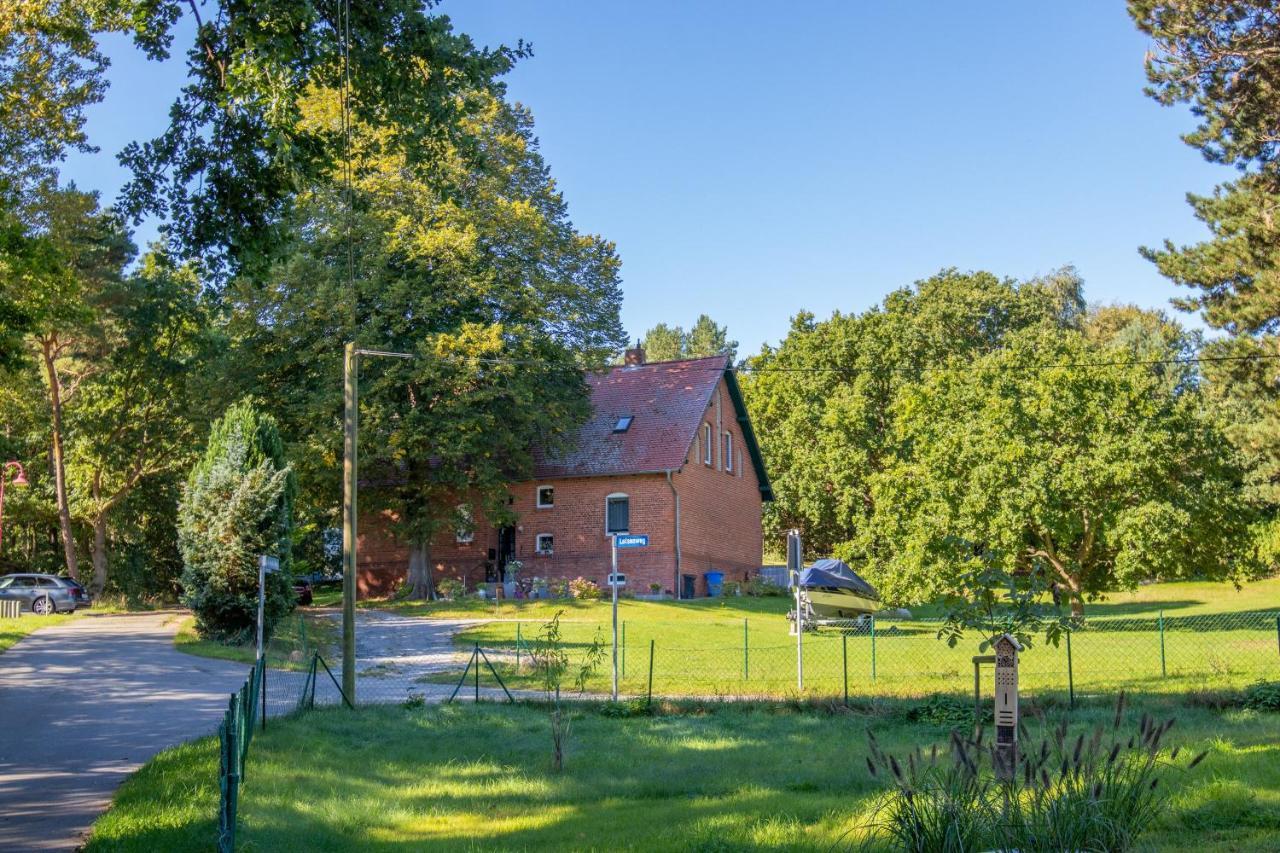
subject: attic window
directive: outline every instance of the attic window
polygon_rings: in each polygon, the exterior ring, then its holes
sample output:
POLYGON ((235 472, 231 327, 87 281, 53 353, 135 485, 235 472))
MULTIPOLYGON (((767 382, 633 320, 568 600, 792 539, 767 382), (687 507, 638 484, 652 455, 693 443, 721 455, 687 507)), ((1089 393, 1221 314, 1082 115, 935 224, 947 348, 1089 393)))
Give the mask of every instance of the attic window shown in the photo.
POLYGON ((613 433, 623 433, 628 430, 633 420, 633 416, 623 416, 618 418, 613 429, 613 433))

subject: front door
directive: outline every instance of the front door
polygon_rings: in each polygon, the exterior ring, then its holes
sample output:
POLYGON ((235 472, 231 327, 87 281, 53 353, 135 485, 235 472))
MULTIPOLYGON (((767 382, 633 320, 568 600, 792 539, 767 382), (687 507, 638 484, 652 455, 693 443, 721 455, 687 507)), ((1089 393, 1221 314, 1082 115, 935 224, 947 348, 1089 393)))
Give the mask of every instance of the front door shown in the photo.
POLYGON ((516 531, 514 526, 506 526, 499 529, 497 556, 497 566, 499 574, 503 581, 507 580, 505 568, 508 561, 515 557, 515 535, 516 531))

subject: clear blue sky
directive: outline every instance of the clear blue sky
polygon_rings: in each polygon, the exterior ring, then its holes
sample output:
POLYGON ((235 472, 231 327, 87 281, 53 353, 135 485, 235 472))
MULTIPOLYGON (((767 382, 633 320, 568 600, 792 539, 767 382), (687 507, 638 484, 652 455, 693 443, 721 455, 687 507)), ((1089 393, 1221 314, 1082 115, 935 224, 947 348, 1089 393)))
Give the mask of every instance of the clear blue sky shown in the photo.
MULTIPOLYGON (((530 40, 536 53, 508 76, 510 95, 533 109, 544 154, 564 192, 577 227, 615 240, 623 262, 625 325, 633 337, 659 321, 688 325, 703 311, 726 324, 746 354, 784 335, 794 312, 861 311, 891 290, 950 266, 1024 278, 1073 263, 1085 277, 1089 300, 1165 307, 1177 291, 1136 254, 1138 245, 1203 238, 1183 199, 1187 190, 1206 191, 1232 173, 1207 164, 1177 137, 1193 126, 1186 110, 1162 108, 1142 94, 1145 43, 1118 1, 957 3, 558 2, 554 0, 446 0, 441 9, 481 44, 530 40)), ((72 158, 64 173, 111 200, 124 178, 111 155, 130 139, 160 131, 181 70, 147 63, 122 41, 110 41, 112 91, 91 116, 89 130, 103 154, 72 158)))

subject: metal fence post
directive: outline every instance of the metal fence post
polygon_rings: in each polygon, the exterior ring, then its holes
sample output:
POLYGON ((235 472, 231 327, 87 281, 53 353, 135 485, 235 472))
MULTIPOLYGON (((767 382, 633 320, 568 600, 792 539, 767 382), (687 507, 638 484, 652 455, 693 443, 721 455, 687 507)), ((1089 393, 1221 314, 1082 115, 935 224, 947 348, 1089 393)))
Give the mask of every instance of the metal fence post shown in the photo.
POLYGON ((871 679, 874 683, 877 677, 876 646, 876 617, 872 613, 871 620, 871 630, 870 634, 871 644, 871 679))
POLYGON ((655 640, 651 638, 649 662, 648 684, 646 706, 647 707, 651 705, 652 695, 654 660, 655 640))
POLYGON ((261 704, 261 727, 264 732, 267 726, 267 701, 266 678, 266 672, 265 649, 264 656, 260 663, 260 682, 261 704))
POLYGON ((480 667, 479 652, 481 651, 477 642, 473 654, 473 658, 475 662, 475 675, 474 680, 475 696, 475 700, 478 704, 480 696, 479 691, 480 667))
POLYGON ((1072 648, 1071 639, 1071 630, 1069 627, 1066 632, 1066 644, 1068 671, 1069 699, 1069 707, 1074 709, 1075 702, 1074 691, 1073 668, 1072 648))
POLYGON ((1158 616, 1158 626, 1160 643, 1161 669, 1162 677, 1167 677, 1165 642, 1165 634, 1163 614, 1163 610, 1161 609, 1158 616))
POLYGON ((521 631, 521 624, 518 620, 517 623, 516 652, 516 669, 518 674, 521 664, 521 644, 522 640, 521 631))
POLYGON ((981 680, 979 656, 973 657, 974 677, 974 733, 975 739, 982 726, 981 699, 981 680))
POLYGON ((842 665, 844 705, 848 707, 848 675, 847 652, 847 634, 842 633, 842 665))
POLYGON ((1280 652, 1280 614, 1276 618, 1277 642, 1278 652, 1280 652))
POLYGON ((749 647, 748 620, 744 617, 743 624, 743 635, 744 639, 743 650, 743 679, 748 681, 749 675, 749 647))
POLYGON ((621 677, 625 679, 626 675, 626 621, 623 619, 621 626, 621 642, 620 655, 621 677))

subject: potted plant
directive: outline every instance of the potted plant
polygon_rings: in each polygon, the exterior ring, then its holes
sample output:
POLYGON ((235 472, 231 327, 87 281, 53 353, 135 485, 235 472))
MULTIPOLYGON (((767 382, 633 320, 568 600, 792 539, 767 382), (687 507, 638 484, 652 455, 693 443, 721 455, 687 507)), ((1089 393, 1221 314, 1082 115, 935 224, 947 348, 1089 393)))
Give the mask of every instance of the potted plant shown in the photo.
POLYGON ((655 582, 649 584, 649 593, 656 596, 660 594, 662 590, 662 584, 655 582))
POLYGON ((507 599, 511 599, 515 598, 518 575, 523 567, 522 561, 513 558, 508 560, 504 567, 503 579, 504 594, 507 599))

